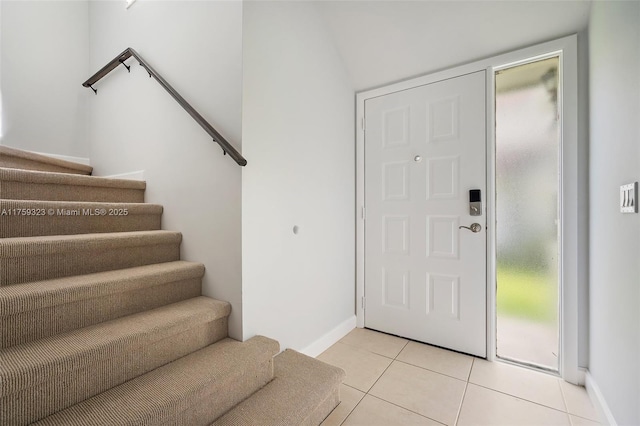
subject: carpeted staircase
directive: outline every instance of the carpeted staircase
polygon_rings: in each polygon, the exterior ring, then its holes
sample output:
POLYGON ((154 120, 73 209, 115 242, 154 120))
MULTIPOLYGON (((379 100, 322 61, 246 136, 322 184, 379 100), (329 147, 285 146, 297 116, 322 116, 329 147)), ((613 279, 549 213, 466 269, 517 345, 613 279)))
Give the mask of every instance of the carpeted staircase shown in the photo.
POLYGON ((231 308, 228 303, 201 296, 201 280, 205 272, 202 264, 180 260, 181 233, 160 230, 162 206, 144 203, 145 182, 92 177, 90 167, 0 146, 0 425, 256 425, 317 425, 339 404, 339 387, 345 372, 289 349, 279 354, 279 343, 259 335, 242 343, 228 338, 227 323, 231 308))

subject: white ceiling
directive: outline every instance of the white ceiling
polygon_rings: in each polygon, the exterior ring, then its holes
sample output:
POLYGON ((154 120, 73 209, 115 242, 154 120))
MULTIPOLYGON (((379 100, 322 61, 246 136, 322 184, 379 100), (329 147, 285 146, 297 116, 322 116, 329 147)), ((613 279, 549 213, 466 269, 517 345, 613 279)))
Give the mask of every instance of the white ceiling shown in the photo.
POLYGON ((450 0, 446 1, 423 0, 419 1, 336 1, 324 0, 315 3, 324 19, 353 82, 356 92, 472 61, 578 32, 587 27, 591 0, 566 0, 550 1, 520 0, 487 1, 483 0, 467 1, 450 0))

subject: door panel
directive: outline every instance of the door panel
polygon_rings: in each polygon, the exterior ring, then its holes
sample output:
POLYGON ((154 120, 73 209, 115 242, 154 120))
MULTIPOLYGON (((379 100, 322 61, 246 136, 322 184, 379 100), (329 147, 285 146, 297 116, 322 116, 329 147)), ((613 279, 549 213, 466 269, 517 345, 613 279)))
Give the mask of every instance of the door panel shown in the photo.
POLYGON ((365 105, 365 205, 367 213, 365 224, 365 326, 382 331, 480 356, 486 356, 486 245, 485 216, 469 216, 468 190, 480 188, 485 195, 486 170, 485 115, 485 75, 483 71, 366 100, 365 105), (475 222, 482 224, 482 230, 477 233, 458 228, 475 222))

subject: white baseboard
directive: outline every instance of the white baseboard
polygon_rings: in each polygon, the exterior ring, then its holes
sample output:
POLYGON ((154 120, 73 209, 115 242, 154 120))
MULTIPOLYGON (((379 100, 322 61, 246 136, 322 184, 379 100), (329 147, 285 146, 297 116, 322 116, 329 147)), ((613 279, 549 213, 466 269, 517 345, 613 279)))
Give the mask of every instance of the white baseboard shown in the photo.
POLYGON ((141 171, 137 171, 131 172, 118 174, 105 176, 100 176, 105 178, 122 179, 133 180, 144 181, 144 170, 139 170, 141 171))
POLYGON ((68 161, 85 165, 90 166, 90 159, 88 158, 81 157, 77 157, 62 155, 46 153, 41 152, 31 151, 35 154, 43 155, 46 156, 61 160, 68 161))
POLYGON ((300 351, 302 353, 308 356, 315 358, 346 335, 356 327, 356 316, 354 315, 346 320, 330 331, 300 351))
POLYGON ((611 426, 617 426, 617 423, 601 391, 590 372, 587 369, 585 376, 585 386, 588 394, 599 416, 601 423, 611 426))

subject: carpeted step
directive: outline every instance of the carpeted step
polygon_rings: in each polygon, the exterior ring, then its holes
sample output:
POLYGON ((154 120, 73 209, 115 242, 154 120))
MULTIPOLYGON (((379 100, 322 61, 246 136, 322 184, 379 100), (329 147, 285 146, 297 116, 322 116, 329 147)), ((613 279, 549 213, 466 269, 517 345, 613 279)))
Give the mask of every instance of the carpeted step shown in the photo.
MULTIPOLYGON (((227 319, 231 306, 227 303, 201 296, 156 309, 32 342, 0 350, 0 424, 7 426, 30 423, 64 409, 216 342, 227 336, 227 319)), ((111 407, 115 416, 127 404, 135 405, 152 395, 141 394, 134 398, 122 400, 119 407, 111 407)), ((155 383, 166 392, 175 391, 165 379, 155 383)), ((83 425, 96 424, 91 421, 84 421, 83 425)), ((180 380, 185 376, 179 371, 180 380)))
POLYGON ((169 425, 207 425, 270 381, 273 373, 273 357, 280 348, 276 341, 257 335, 243 343, 226 339, 110 390, 44 419, 36 425, 64 426, 169 425))
POLYGON ((181 233, 160 230, 114 233, 6 238, 0 240, 0 286, 85 274, 179 260, 180 254, 181 233))
POLYGON ((201 279, 204 274, 204 265, 185 261, 177 261, 105 272, 14 285, 0 288, 0 349, 92 325, 199 296, 201 292, 201 279))
POLYGON ((42 171, 62 173, 67 173, 85 175, 91 175, 93 168, 87 165, 54 158, 44 155, 18 149, 5 146, 0 146, 0 167, 42 171))
POLYGON ((79 202, 20 200, 0 200, 0 238, 58 235, 69 235, 85 233, 124 232, 132 231, 157 230, 161 228, 161 219, 163 210, 162 205, 138 203, 113 203, 79 202))
POLYGON ((145 182, 133 180, 105 178, 69 174, 34 171, 6 168, 0 168, 0 199, 29 200, 64 201, 108 202, 123 203, 144 203, 145 182))
POLYGON ((212 425, 219 426, 256 425, 267 426, 278 426, 319 425, 340 402, 339 388, 345 376, 345 371, 292 350, 286 350, 274 358, 274 380, 220 418, 212 425))

